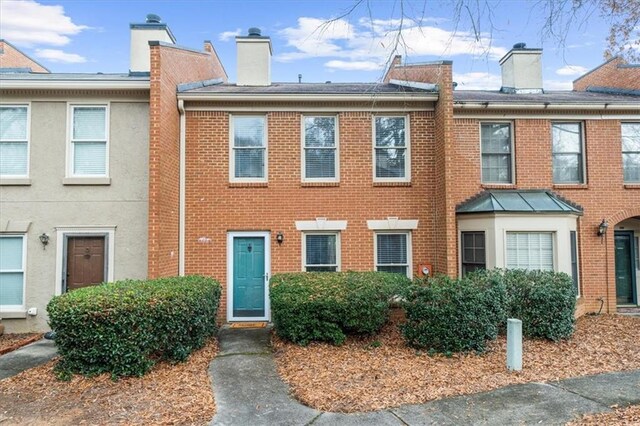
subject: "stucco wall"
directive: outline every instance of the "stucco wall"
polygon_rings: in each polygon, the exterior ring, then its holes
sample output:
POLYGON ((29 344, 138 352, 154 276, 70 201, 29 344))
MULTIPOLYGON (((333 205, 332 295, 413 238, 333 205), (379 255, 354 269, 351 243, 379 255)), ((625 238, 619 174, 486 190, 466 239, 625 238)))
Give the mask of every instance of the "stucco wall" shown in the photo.
MULTIPOLYGON (((25 308, 38 308, 37 316, 24 319, 2 319, 9 332, 21 332, 47 329, 46 305, 53 295, 56 284, 56 227, 95 226, 116 226, 113 279, 134 278, 145 278, 147 270, 148 158, 148 103, 131 99, 101 98, 101 101, 110 101, 110 170, 111 184, 106 186, 62 185, 65 174, 67 135, 67 99, 31 101, 30 186, 0 186, 0 229, 4 231, 8 220, 24 220, 32 222, 27 234, 26 288, 25 308), (50 243, 44 248, 37 237, 44 232, 50 236, 50 243)), ((19 98, 5 97, 4 102, 19 102, 19 98)))

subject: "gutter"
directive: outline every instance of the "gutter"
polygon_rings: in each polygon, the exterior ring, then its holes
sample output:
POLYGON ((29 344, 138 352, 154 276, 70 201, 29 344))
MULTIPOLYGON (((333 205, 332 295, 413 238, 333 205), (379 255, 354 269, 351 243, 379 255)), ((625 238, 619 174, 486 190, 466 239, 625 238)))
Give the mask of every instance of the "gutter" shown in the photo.
POLYGON ((56 89, 69 90, 150 90, 150 80, 121 81, 71 80, 40 80, 22 79, 18 80, 0 79, 0 87, 3 89, 49 89, 56 90, 56 89))
POLYGON ((522 104, 504 103, 482 102, 460 102, 454 104, 454 109, 496 110, 581 110, 639 110, 639 103, 622 103, 618 104, 606 103, 588 104, 584 103, 576 104, 553 104, 549 103, 535 104, 522 104))
POLYGON ((179 133, 179 207, 179 276, 185 276, 185 231, 186 227, 185 222, 186 192, 185 188, 186 172, 186 119, 183 99, 178 101, 178 108, 180 116, 179 133))
POLYGON ((309 102, 320 101, 342 101, 346 102, 361 101, 423 101, 432 102, 438 100, 438 93, 428 94, 421 93, 411 94, 407 93, 395 94, 350 94, 346 95, 338 94, 272 94, 250 93, 222 93, 200 92, 194 92, 192 93, 178 93, 178 99, 188 101, 192 100, 217 101, 251 101, 255 102, 264 101, 305 101, 309 102))

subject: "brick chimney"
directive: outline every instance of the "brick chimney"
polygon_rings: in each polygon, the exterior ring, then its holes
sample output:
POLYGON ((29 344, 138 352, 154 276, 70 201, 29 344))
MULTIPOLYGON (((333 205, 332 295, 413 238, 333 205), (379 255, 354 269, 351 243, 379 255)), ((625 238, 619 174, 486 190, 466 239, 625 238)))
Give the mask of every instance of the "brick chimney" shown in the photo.
POLYGON ((131 39, 130 50, 130 67, 129 71, 132 73, 148 73, 150 70, 150 58, 149 41, 158 41, 171 44, 175 44, 176 40, 166 23, 163 23, 158 15, 152 14, 148 14, 145 23, 130 23, 130 30, 131 39))
POLYGON ((237 85, 242 86, 269 86, 271 83, 271 63, 272 49, 270 37, 266 36, 262 36, 259 28, 250 28, 247 36, 240 36, 236 37, 237 54, 237 85))
POLYGON ((542 53, 542 49, 534 48, 526 48, 526 43, 517 43, 513 47, 499 62, 502 70, 502 86, 501 91, 507 93, 543 93, 542 74, 542 64, 541 59, 542 53))

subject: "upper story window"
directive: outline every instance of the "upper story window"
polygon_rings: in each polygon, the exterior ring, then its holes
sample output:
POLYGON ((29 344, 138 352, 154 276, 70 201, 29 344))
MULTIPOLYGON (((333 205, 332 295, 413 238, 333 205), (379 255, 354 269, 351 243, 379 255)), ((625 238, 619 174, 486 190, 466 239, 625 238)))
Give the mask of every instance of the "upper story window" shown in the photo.
POLYGON ((73 177, 108 177, 108 163, 109 159, 108 142, 108 107, 104 105, 73 105, 70 107, 71 113, 70 146, 70 160, 68 166, 68 174, 73 177))
POLYGON ((332 116, 305 116, 303 128, 303 154, 302 175, 304 181, 326 181, 335 182, 339 180, 339 157, 337 149, 337 134, 336 117, 332 116))
POLYGON ((22 309, 24 305, 24 293, 25 281, 24 277, 25 267, 25 255, 26 251, 24 235, 0 235, 0 308, 5 310, 22 309))
POLYGON ((382 232, 376 234, 375 244, 376 270, 378 271, 403 274, 411 278, 411 270, 410 266, 411 256, 411 241, 409 232, 393 233, 382 232))
POLYGON ((622 143, 623 169, 624 183, 640 183, 640 123, 621 123, 622 143))
POLYGON ((374 118, 374 181, 410 181, 410 164, 409 139, 407 132, 407 117, 403 116, 399 117, 390 117, 378 116, 374 118))
POLYGON ((582 124, 578 122, 570 123, 552 123, 553 182, 561 184, 584 183, 583 137, 582 124))
POLYGON ((304 270, 308 272, 334 272, 340 270, 340 236, 339 232, 333 232, 331 233, 304 233, 304 240, 303 244, 304 250, 303 256, 304 262, 304 270))
POLYGON ((482 168, 482 183, 513 184, 513 160, 512 156, 513 146, 511 123, 481 123, 481 146, 482 168))
POLYGON ((2 105, 0 108, 0 177, 28 177, 28 153, 29 149, 28 144, 29 137, 28 114, 28 105, 2 105))
POLYGON ((234 181, 267 182, 267 152, 266 119, 264 115, 257 116, 241 115, 231 116, 231 144, 232 146, 230 164, 230 180, 234 181))

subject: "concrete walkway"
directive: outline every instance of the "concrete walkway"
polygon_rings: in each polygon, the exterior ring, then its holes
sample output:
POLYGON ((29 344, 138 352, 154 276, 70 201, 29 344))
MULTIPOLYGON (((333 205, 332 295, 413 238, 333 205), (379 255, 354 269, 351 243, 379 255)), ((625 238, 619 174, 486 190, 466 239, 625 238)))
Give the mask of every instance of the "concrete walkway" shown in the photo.
POLYGON ((38 341, 25 346, 16 350, 0 356, 0 380, 6 378, 13 376, 27 369, 32 368, 47 362, 57 355, 57 351, 52 340, 42 339, 38 341))
POLYGON ((213 425, 398 425, 526 425, 530 424, 561 425, 584 414, 611 411, 610 405, 640 404, 640 371, 613 373, 564 380, 551 383, 528 383, 477 394, 444 399, 416 405, 407 405, 396 408, 368 413, 347 414, 323 412, 304 406, 290 396, 288 387, 278 376, 269 343, 269 329, 235 329, 223 328, 219 333, 220 352, 211 364, 209 372, 212 378, 217 409, 217 413, 212 422, 213 425))

